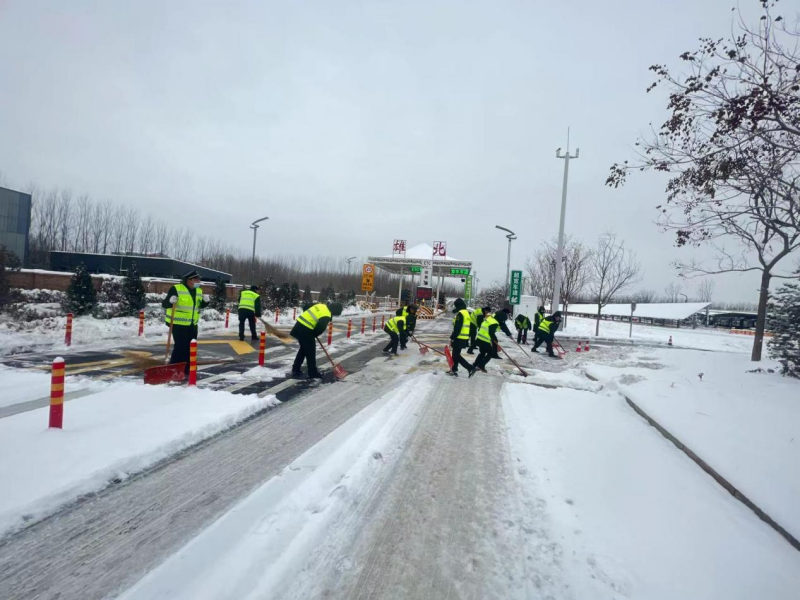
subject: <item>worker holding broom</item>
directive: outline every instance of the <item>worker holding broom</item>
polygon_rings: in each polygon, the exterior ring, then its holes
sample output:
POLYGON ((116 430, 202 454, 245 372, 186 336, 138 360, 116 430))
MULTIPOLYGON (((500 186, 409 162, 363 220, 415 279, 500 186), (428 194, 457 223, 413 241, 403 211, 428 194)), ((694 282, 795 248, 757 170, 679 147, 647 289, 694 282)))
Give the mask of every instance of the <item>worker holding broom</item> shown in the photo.
POLYGON ((198 271, 192 270, 182 276, 181 282, 172 286, 168 291, 162 306, 166 311, 165 320, 167 325, 171 330, 174 345, 169 364, 185 363, 185 372, 189 374, 190 345, 192 340, 198 337, 198 324, 201 310, 207 306, 210 300, 208 295, 202 294, 201 279, 198 271))
POLYGON ((538 347, 544 342, 546 343, 547 355, 554 358, 557 357, 553 351, 554 336, 560 325, 562 318, 562 313, 556 310, 552 315, 542 319, 539 326, 537 340, 534 345, 532 352, 538 353, 538 347))
MULTIPOLYGON (((417 317, 417 306, 413 304, 406 306, 407 315, 406 313, 405 318, 406 342, 408 337, 411 337, 414 333, 416 325, 417 317)), ((400 349, 406 349, 406 344, 401 340, 400 349)))
POLYGON ((389 354, 397 355, 398 349, 398 344, 404 349, 408 338, 406 326, 406 317, 403 315, 404 309, 399 307, 396 311, 396 315, 389 320, 384 327, 384 331, 390 336, 390 340, 386 347, 382 351, 389 354))
POLYGON ((491 307, 487 306, 488 307, 478 308, 470 313, 470 343, 467 352, 469 354, 474 354, 474 351, 477 347, 476 338, 478 332, 485 317, 491 313, 491 307))
POLYGON ((453 321, 453 330, 450 337, 451 343, 453 365, 448 374, 457 378, 459 364, 465 368, 471 377, 474 368, 461 354, 462 350, 466 349, 469 345, 471 321, 470 320, 470 314, 463 299, 457 298, 454 302, 454 309, 455 317, 453 321))
POLYGON ((519 314, 515 319, 514 323, 517 330, 517 344, 527 344, 527 334, 530 329, 531 331, 531 323, 527 316, 523 314, 519 314))
POLYGON ((468 376, 472 377, 477 370, 486 373, 485 367, 492 358, 499 358, 497 350, 498 342, 496 335, 497 330, 500 326, 499 321, 490 313, 483 321, 477 335, 477 344, 479 353, 468 376))
POLYGON ((245 323, 248 322, 252 341, 259 340, 256 328, 256 317, 262 317, 261 301, 259 293, 259 286, 253 285, 249 290, 243 289, 240 294, 238 305, 239 331, 239 340, 244 341, 245 323))
POLYGON ((302 367, 304 360, 307 364, 308 374, 309 379, 322 379, 323 376, 317 368, 316 361, 316 349, 315 344, 318 336, 325 332, 329 324, 334 316, 340 316, 342 312, 342 305, 338 303, 318 303, 313 305, 301 314, 289 334, 299 342, 300 346, 292 367, 291 376, 296 377, 303 377, 302 367))

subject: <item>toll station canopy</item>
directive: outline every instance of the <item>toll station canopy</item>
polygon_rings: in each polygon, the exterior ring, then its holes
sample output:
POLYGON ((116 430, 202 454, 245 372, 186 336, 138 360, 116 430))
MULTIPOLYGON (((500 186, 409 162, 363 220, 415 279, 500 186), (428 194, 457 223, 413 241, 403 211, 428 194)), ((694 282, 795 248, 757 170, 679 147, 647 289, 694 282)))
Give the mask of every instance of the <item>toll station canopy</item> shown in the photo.
POLYGON ((448 278, 463 278, 471 274, 473 262, 460 260, 448 255, 433 257, 433 247, 425 242, 408 249, 404 254, 391 254, 383 256, 368 256, 367 261, 384 270, 396 275, 416 275, 422 273, 423 268, 432 261, 432 277, 435 282, 439 277, 448 278))

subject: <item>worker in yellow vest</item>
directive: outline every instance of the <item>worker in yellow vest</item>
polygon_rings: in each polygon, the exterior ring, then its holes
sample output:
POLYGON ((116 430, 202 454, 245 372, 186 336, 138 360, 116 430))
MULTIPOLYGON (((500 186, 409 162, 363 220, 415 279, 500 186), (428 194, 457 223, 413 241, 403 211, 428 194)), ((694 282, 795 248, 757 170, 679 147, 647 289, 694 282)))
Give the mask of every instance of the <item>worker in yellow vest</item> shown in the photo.
POLYGON ((165 320, 167 327, 172 323, 173 349, 169 364, 186 363, 185 371, 188 375, 189 369, 190 345, 192 340, 198 338, 198 325, 201 309, 205 308, 210 302, 210 297, 202 293, 201 280, 199 273, 193 269, 182 276, 181 282, 170 287, 161 306, 166 309, 165 320), (174 315, 172 311, 174 307, 174 315))
POLYGON ((454 309, 455 317, 453 321, 454 326, 450 337, 452 350, 453 366, 448 374, 455 377, 458 377, 458 365, 463 366, 471 376, 474 367, 461 355, 462 350, 468 347, 470 338, 470 331, 471 323, 470 314, 463 299, 457 298, 454 302, 454 309))
POLYGON ((399 343, 404 349, 407 341, 406 318, 403 314, 403 308, 398 308, 395 315, 384 325, 384 330, 390 337, 390 341, 382 352, 393 355, 397 355, 399 343))
POLYGON ((303 374, 302 369, 303 362, 307 362, 308 377, 314 379, 322 379, 323 375, 318 369, 316 363, 316 341, 318 336, 325 332, 333 317, 341 315, 342 311, 342 305, 338 303, 330 303, 326 304, 318 303, 311 306, 299 316, 290 333, 291 336, 298 340, 300 346, 292 367, 291 376, 300 378, 303 374))
POLYGON ((500 326, 499 322, 490 312, 483 320, 477 335, 477 342, 479 354, 474 363, 472 372, 470 372, 470 378, 477 370, 486 373, 485 368, 491 358, 498 358, 497 347, 498 341, 496 335, 497 331, 500 326))
POLYGON ((238 306, 239 328, 239 340, 243 342, 244 338, 245 321, 249 323, 249 327, 251 334, 251 340, 258 340, 255 318, 262 316, 261 300, 258 292, 260 287, 254 285, 248 290, 242 290, 239 297, 238 306))
POLYGON ((553 351, 554 336, 560 325, 562 320, 562 313, 556 310, 552 315, 542 319, 538 329, 539 334, 536 339, 532 352, 538 353, 538 347, 544 342, 546 343, 547 355, 553 358, 559 358, 553 351))

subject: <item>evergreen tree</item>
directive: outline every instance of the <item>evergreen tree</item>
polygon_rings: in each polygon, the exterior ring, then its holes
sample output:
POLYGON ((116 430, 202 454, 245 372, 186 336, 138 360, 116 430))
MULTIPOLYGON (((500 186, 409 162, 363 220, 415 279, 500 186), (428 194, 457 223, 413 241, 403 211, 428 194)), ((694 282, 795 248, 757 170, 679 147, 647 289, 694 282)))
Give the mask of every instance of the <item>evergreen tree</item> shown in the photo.
POLYGON ((122 286, 121 308, 123 315, 137 315, 139 311, 145 308, 146 302, 145 290, 135 262, 132 262, 126 276, 123 281, 122 286))
POLYGON ((10 281, 8 275, 9 271, 18 270, 20 263, 18 257, 4 246, 0 244, 0 309, 11 301, 11 290, 10 281))
POLYGON ((217 279, 215 282, 214 287, 209 306, 221 313, 224 313, 226 309, 227 299, 227 284, 221 279, 217 279))
POLYGON ((89 314, 93 309, 97 303, 97 294, 93 284, 91 276, 85 268, 83 264, 80 264, 71 279, 68 287, 66 299, 64 307, 67 311, 77 315, 82 315, 89 314))
POLYGON ((300 303, 301 295, 299 286, 297 282, 293 282, 290 289, 289 306, 293 307, 297 307, 300 303))
POLYGON ((262 302, 263 309, 274 312, 277 307, 275 302, 276 298, 276 286, 272 277, 268 277, 261 286, 262 302))
POLYGON ((302 296, 302 302, 304 306, 307 304, 312 306, 313 300, 310 285, 306 283, 305 289, 302 296))
POLYGON ((347 293, 345 300, 345 306, 355 306, 356 302, 356 295, 355 291, 351 290, 347 293))
POLYGON ((291 286, 287 281, 280 286, 278 296, 278 300, 279 306, 283 311, 290 306, 291 296, 291 286))
POLYGON ((778 289, 775 294, 771 309, 770 327, 773 333, 773 337, 769 342, 769 350, 771 357, 779 361, 782 366, 782 374, 800 379, 800 284, 794 283, 789 283, 778 289))

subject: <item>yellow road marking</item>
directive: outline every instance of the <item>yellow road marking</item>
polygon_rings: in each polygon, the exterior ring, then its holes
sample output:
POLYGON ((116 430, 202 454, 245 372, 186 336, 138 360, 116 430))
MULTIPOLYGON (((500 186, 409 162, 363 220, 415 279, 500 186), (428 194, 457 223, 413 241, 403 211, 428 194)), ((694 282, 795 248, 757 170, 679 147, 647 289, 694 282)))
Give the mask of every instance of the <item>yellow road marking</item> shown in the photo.
POLYGON ((239 355, 247 354, 256 352, 256 349, 247 342, 236 340, 231 341, 223 340, 204 340, 202 341, 198 341, 198 345, 216 345, 227 344, 239 355))

